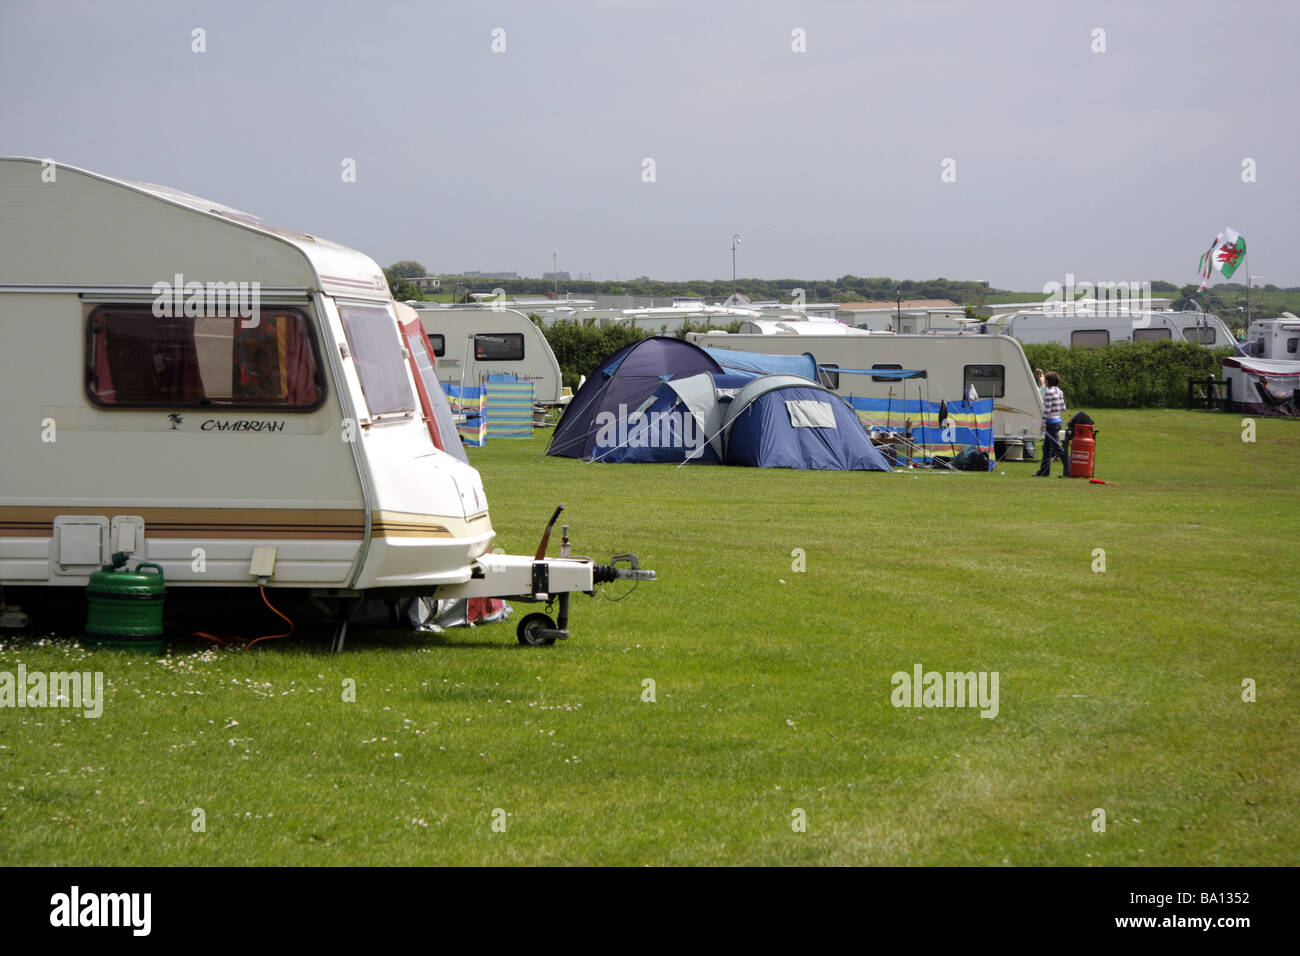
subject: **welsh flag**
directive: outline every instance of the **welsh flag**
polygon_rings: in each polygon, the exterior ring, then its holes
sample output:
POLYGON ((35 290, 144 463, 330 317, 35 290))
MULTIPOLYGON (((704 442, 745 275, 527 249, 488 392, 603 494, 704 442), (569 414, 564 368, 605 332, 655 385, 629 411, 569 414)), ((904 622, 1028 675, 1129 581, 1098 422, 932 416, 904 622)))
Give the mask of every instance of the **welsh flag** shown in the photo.
POLYGON ((1198 268, 1201 279, 1200 292, 1204 290, 1213 270, 1217 269, 1226 279, 1230 279, 1237 269, 1242 263, 1246 254, 1246 243, 1243 237, 1229 226, 1215 238, 1209 249, 1201 258, 1198 268))

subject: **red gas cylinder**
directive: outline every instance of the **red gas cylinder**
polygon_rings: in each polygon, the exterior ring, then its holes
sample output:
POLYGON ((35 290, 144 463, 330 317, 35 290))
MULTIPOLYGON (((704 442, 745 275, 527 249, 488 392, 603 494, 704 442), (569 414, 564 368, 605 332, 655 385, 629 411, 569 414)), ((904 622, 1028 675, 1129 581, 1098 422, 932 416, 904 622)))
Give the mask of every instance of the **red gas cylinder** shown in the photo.
POLYGON ((1074 436, 1070 443, 1069 476, 1074 477, 1091 478, 1093 474, 1095 455, 1095 442, 1093 430, 1093 425, 1079 424, 1075 426, 1074 436))

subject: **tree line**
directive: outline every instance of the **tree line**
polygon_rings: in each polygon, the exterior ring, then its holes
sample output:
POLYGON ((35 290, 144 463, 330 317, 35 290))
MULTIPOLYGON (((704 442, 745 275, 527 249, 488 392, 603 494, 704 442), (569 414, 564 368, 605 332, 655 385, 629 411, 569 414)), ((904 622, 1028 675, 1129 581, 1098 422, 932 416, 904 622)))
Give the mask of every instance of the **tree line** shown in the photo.
MULTIPOLYGON (((919 280, 847 275, 834 279, 737 279, 736 288, 754 301, 792 301, 798 289, 802 289, 805 302, 889 301, 901 299, 948 299, 982 314, 987 297, 1018 292, 993 288, 982 282, 942 278, 919 280)), ((724 298, 733 292, 730 279, 675 281, 656 280, 643 276, 635 279, 614 281, 564 280, 562 292, 580 295, 600 294, 691 298, 724 298)), ((1247 286, 1236 282, 1214 285, 1198 297, 1194 283, 1181 286, 1162 280, 1152 280, 1151 293, 1172 296, 1174 309, 1191 309, 1193 297, 1208 311, 1219 315, 1231 328, 1240 329, 1247 324, 1247 286)), ((453 302, 470 302, 473 294, 503 290, 508 296, 551 295, 555 282, 538 278, 500 279, 447 277, 443 277, 443 294, 451 294, 453 302)), ((1251 290, 1250 317, 1269 318, 1300 309, 1300 287, 1282 288, 1269 284, 1251 290)), ((419 261, 400 260, 384 270, 396 299, 423 301, 426 297, 410 280, 429 274, 419 261)))

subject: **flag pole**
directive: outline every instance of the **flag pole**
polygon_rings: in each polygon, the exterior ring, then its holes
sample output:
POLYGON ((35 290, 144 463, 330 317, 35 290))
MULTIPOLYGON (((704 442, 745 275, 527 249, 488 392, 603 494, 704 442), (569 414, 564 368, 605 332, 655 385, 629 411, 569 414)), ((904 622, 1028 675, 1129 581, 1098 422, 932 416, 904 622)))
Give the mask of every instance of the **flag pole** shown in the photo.
POLYGON ((1245 328, 1251 328, 1251 269, 1245 260, 1251 252, 1248 247, 1242 256, 1242 264, 1245 269, 1245 328))

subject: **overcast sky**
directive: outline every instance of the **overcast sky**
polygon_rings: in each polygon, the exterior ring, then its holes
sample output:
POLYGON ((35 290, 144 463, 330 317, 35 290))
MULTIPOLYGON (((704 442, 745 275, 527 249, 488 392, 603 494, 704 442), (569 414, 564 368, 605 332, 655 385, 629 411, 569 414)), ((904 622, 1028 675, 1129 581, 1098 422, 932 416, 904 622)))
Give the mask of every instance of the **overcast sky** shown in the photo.
POLYGON ((45 157, 98 172, 172 186, 362 250, 383 264, 416 258, 434 272, 508 270, 535 276, 552 267, 598 278, 730 278, 730 235, 740 233, 740 276, 831 278, 843 275, 989 280, 996 287, 1030 290, 1063 279, 1196 281, 1196 261, 1216 232, 1230 225, 1248 238, 1248 271, 1280 285, 1300 285, 1300 4, 1289 2, 751 2, 609 0, 497 3, 96 0, 0 0, 0 154, 45 157), (356 182, 342 182, 346 159, 356 160, 356 182), (203 29, 207 52, 192 52, 195 28, 203 29), (1242 182, 1245 159, 1254 159, 1256 182, 1242 182), (955 160, 955 182, 942 182, 945 159, 955 160), (504 30, 504 52, 493 52, 495 29, 504 30), (654 182, 643 182, 646 158, 654 161, 654 182))

